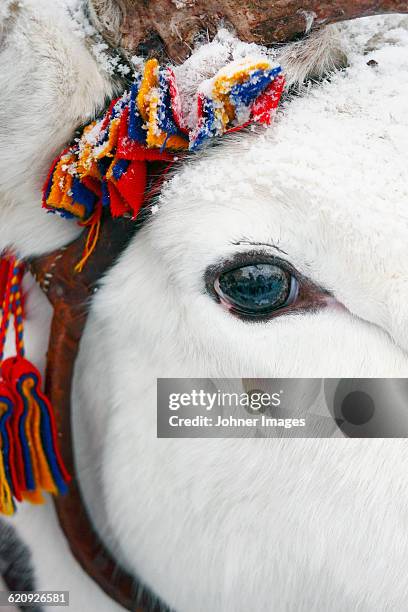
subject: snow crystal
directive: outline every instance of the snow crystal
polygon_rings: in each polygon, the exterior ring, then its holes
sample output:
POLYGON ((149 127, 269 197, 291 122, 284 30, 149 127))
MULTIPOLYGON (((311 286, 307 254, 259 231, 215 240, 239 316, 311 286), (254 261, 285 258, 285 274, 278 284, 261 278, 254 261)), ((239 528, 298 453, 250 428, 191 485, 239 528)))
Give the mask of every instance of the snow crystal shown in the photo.
POLYGON ((72 20, 72 27, 76 36, 82 40, 87 40, 90 49, 93 55, 100 66, 107 74, 112 75, 117 74, 123 77, 128 76, 132 71, 129 65, 123 63, 122 57, 116 52, 112 50, 90 21, 87 15, 86 6, 83 0, 64 0, 65 5, 71 16, 72 20))

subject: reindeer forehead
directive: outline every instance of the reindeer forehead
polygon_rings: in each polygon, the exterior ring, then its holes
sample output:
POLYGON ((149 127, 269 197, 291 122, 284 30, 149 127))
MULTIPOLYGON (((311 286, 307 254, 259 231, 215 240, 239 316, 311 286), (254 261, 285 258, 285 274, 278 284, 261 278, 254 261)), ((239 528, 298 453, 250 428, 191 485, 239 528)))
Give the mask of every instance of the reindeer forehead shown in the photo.
POLYGON ((367 235, 381 228, 383 233, 390 229, 407 237, 408 225, 408 173, 406 162, 408 131, 406 104, 408 97, 408 81, 399 78, 404 68, 400 48, 389 47, 382 61, 383 52, 378 52, 378 65, 367 65, 367 56, 358 57, 346 71, 333 75, 330 81, 316 85, 303 95, 288 101, 280 111, 273 127, 245 135, 241 134, 208 151, 179 172, 163 192, 163 208, 184 208, 183 215, 199 215, 205 209, 230 211, 232 217, 240 210, 246 216, 253 214, 261 225, 285 208, 289 214, 292 207, 305 218, 323 214, 332 220, 358 227, 367 235))
POLYGON ((408 99, 408 83, 401 83, 397 92, 391 62, 373 71, 364 57, 357 75, 354 68, 333 77, 331 81, 317 85, 304 96, 292 100, 281 110, 273 127, 240 135, 209 150, 180 171, 163 189, 159 210, 150 228, 152 240, 163 250, 163 257, 180 263, 188 252, 190 272, 196 277, 204 267, 246 246, 246 242, 272 244, 287 252, 287 258, 301 271, 330 286, 348 283, 343 276, 352 271, 357 282, 382 278, 386 287, 386 279, 407 278, 407 263, 403 257, 408 239, 408 172, 406 161, 408 131, 403 101, 408 99))

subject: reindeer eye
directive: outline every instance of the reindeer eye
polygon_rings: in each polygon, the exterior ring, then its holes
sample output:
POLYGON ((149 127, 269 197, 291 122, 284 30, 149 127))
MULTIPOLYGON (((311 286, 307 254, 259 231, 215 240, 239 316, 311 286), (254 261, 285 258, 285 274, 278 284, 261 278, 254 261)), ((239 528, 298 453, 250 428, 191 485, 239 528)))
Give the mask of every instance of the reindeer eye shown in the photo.
POLYGON ((274 312, 293 303, 297 296, 298 290, 298 284, 296 278, 281 266, 267 263, 260 263, 235 268, 220 274, 215 280, 214 289, 223 304, 234 311, 249 316, 259 316, 274 312))

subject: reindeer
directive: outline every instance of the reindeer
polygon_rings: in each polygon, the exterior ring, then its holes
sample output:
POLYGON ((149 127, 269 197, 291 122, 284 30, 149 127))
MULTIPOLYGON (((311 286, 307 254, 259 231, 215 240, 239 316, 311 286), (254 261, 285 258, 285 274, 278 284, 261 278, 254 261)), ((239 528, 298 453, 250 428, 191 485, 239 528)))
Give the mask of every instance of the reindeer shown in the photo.
MULTIPOLYGON (((68 548, 52 506, 22 508, 10 522, 20 540, 30 549, 36 589, 70 590, 72 610, 173 609, 178 611, 305 610, 405 610, 408 587, 405 565, 408 542, 405 527, 405 472, 408 456, 404 440, 287 439, 161 440, 156 439, 156 377, 406 377, 408 372, 408 337, 405 305, 408 299, 406 150, 408 134, 406 114, 408 21, 403 15, 373 17, 335 26, 329 23, 382 12, 407 13, 406 1, 322 3, 307 2, 257 3, 154 2, 144 3, 109 0, 3 0, 0 10, 0 249, 14 247, 22 257, 35 258, 72 242, 81 230, 74 224, 44 213, 40 206, 41 188, 51 161, 73 137, 76 129, 97 115, 125 86, 133 57, 151 54, 174 61, 188 98, 191 73, 204 78, 248 43, 271 44, 287 75, 287 96, 272 128, 243 132, 190 158, 163 184, 156 213, 136 233, 93 297, 77 363, 72 403, 76 469, 84 501, 95 532, 120 570, 99 588, 95 581, 106 569, 96 550, 88 551, 94 565, 80 567, 68 548), (297 278, 299 297, 286 309, 270 304, 270 312, 258 320, 238 316, 231 306, 235 296, 217 293, 217 279, 227 271, 261 263, 275 268, 287 282, 297 278), (134 589, 127 599, 120 595, 122 576, 134 589), (216 32, 230 23, 238 36, 216 32), (309 35, 286 43, 307 29, 309 35), (201 44, 187 60, 198 37, 201 44)), ((33 280, 27 278, 27 351, 44 368, 52 307, 33 280)))

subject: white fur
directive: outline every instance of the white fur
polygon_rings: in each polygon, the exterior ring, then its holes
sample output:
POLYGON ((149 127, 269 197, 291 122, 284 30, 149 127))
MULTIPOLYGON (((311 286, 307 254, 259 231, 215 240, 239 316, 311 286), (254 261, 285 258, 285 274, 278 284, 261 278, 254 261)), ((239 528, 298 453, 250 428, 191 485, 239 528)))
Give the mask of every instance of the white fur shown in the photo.
POLYGON ((51 11, 49 3, 43 0, 25 0, 17 3, 6 27, 3 36, 0 58, 0 136, 2 145, 0 151, 0 219, 1 233, 0 248, 12 244, 24 255, 42 252, 60 244, 64 244, 78 232, 73 225, 60 223, 54 216, 45 214, 40 205, 40 192, 52 160, 72 137, 74 129, 91 116, 104 105, 106 97, 113 94, 113 86, 99 69, 83 42, 75 33, 74 28, 62 0, 56 0, 51 11))
MULTIPOLYGON (((351 67, 286 103, 271 130, 239 135, 202 154, 179 171, 163 190, 157 215, 134 239, 96 296, 81 351, 76 380, 75 403, 76 452, 87 503, 98 529, 120 560, 178 612, 266 610, 287 611, 405 610, 408 584, 404 565, 408 550, 405 479, 408 457, 405 440, 157 440, 155 383, 158 376, 321 376, 408 376, 408 338, 406 320, 408 266, 405 255, 408 237, 406 148, 408 133, 404 102, 407 98, 406 22, 399 17, 367 20, 345 27, 340 40, 351 67), (270 243, 286 251, 289 262, 310 279, 329 288, 343 308, 331 307, 317 313, 278 317, 266 323, 250 324, 235 319, 205 293, 203 277, 206 267, 251 247, 236 242, 270 243), (395 42, 372 40, 382 28, 395 42), (368 59, 376 59, 378 67, 367 66, 368 59)), ((41 63, 47 83, 38 99, 65 89, 62 66, 69 64, 81 80, 70 96, 61 95, 45 116, 21 113, 22 130, 16 120, 9 129, 14 163, 9 171, 6 154, 0 153, 0 213, 2 245, 12 242, 24 253, 50 248, 69 238, 69 223, 56 219, 46 240, 38 203, 38 174, 45 174, 47 163, 69 134, 113 89, 83 44, 58 25, 64 14, 62 7, 45 34, 32 18, 32 2, 24 0, 8 41, 23 33, 59 62, 41 63), (33 154, 46 145, 31 169, 33 154), (27 144, 22 135, 35 131, 27 144)), ((24 538, 33 545, 41 588, 72 588, 74 612, 120 609, 102 595, 76 567, 58 535, 51 510, 25 509, 15 522, 24 538), (54 571, 58 563, 64 564, 60 575, 54 571)), ((45 337, 35 340, 33 328, 45 330, 49 312, 35 290, 28 305, 36 304, 29 327, 31 357, 45 345, 45 337)), ((18 70, 12 88, 17 108, 24 102, 17 94, 26 80, 18 70)), ((8 47, 0 53, 0 78, 5 84, 3 59, 8 47)), ((0 130, 4 124, 5 106, 0 96, 0 130)), ((311 64, 330 67, 326 45, 326 58, 311 64)), ((306 76, 302 61, 293 71, 306 76)))

